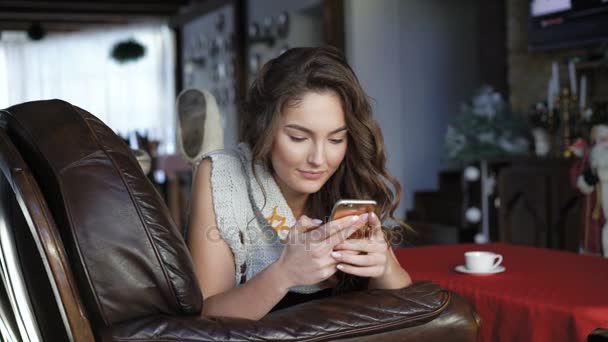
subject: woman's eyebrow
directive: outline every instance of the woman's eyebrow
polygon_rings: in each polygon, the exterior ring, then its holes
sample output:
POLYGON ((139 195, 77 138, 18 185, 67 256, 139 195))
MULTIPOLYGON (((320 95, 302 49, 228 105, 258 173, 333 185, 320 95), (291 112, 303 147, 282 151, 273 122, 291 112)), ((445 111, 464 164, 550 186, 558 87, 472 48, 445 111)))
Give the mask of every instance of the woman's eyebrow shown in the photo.
MULTIPOLYGON (((289 124, 285 125, 286 128, 290 128, 295 129, 311 134, 313 133, 311 130, 305 127, 295 124, 289 124)), ((347 128, 348 127, 344 126, 330 132, 330 134, 333 134, 346 130, 347 128)))

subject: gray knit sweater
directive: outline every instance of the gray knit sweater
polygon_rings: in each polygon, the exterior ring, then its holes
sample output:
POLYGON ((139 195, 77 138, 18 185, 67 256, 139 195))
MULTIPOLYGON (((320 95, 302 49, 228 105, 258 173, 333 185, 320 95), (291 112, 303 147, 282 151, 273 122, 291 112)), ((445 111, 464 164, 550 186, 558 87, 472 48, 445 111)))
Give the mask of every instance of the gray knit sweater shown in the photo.
MULTIPOLYGON (((202 156, 201 160, 209 157, 212 162, 211 181, 213 206, 216 217, 216 223, 221 236, 229 245, 234 256, 235 264, 235 287, 240 285, 267 267, 278 259, 285 245, 284 240, 290 227, 294 225, 296 220, 273 176, 261 163, 256 164, 256 171, 261 184, 266 192, 266 199, 253 175, 251 165, 251 152, 247 144, 241 143, 236 148, 212 151, 202 156)), ((313 293, 322 289, 319 285, 294 287, 289 291, 301 293, 313 293)))

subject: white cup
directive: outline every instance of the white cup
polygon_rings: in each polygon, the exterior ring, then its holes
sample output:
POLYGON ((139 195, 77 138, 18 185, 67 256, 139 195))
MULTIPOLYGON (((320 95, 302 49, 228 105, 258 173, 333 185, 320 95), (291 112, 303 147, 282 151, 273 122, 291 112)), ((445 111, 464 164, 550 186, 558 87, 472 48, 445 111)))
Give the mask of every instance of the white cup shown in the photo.
POLYGON ((493 270, 500 265, 503 259, 502 255, 491 252, 481 251, 469 251, 464 253, 465 259, 465 265, 468 270, 475 272, 488 272, 493 270))

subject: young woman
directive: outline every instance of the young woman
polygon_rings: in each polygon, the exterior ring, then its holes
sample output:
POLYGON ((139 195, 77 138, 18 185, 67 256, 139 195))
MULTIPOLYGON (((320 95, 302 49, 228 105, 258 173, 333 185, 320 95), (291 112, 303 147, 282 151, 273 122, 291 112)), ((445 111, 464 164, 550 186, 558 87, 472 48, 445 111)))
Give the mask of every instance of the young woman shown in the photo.
POLYGON ((332 294, 353 284, 358 288, 396 289, 408 286, 411 282, 409 275, 398 263, 382 229, 382 220, 398 221, 393 217, 401 196, 401 186, 387 171, 382 134, 372 115, 367 98, 355 75, 341 54, 333 48, 294 48, 265 64, 249 91, 241 128, 243 141, 235 149, 214 151, 204 155, 197 169, 193 187, 188 243, 204 299, 203 314, 259 319, 272 310, 332 294), (372 199, 378 203, 376 213, 350 216, 329 222, 322 220, 329 215, 333 204, 341 198, 372 199), (363 239, 348 239, 351 233, 368 225, 372 227, 371 237, 363 239))

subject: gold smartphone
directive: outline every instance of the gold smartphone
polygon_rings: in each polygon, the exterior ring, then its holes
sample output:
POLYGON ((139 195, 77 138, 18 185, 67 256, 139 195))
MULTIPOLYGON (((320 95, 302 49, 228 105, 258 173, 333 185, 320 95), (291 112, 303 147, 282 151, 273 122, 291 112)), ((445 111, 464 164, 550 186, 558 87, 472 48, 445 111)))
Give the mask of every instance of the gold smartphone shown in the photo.
MULTIPOLYGON (((335 203, 330 216, 330 221, 336 220, 351 215, 358 215, 375 212, 377 203, 373 200, 364 200, 342 199, 335 203)), ((371 226, 367 225, 364 228, 352 234, 349 238, 360 239, 369 237, 371 228, 371 226)))

